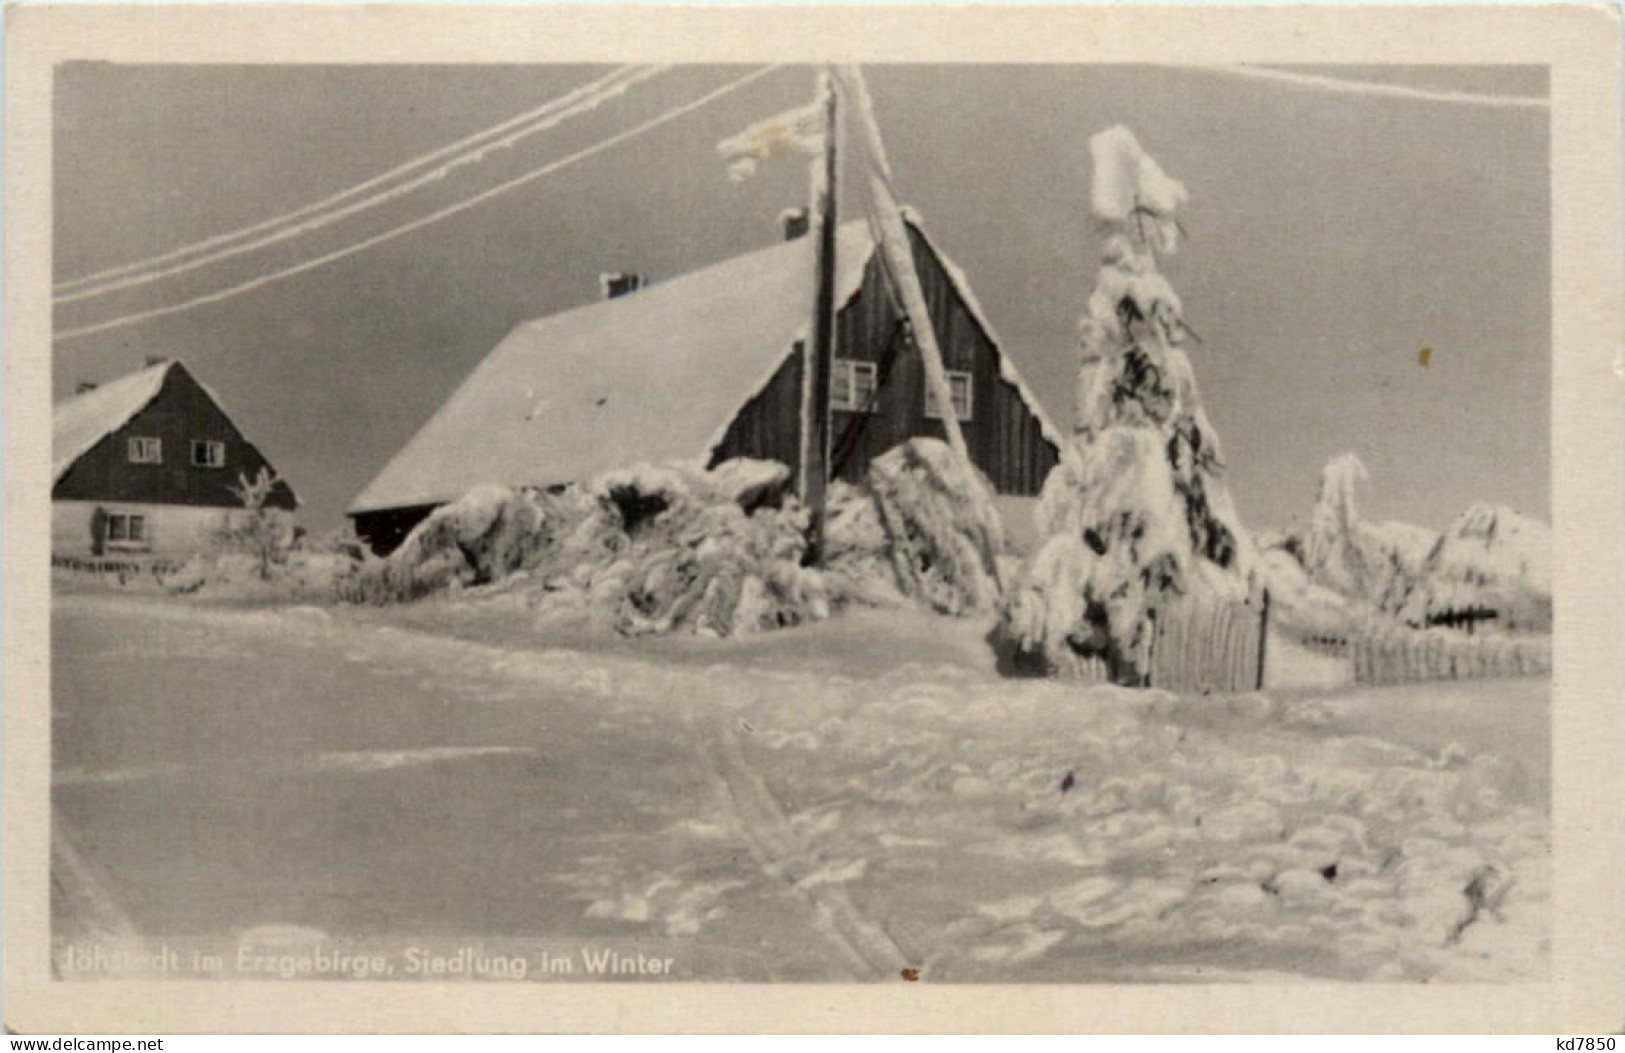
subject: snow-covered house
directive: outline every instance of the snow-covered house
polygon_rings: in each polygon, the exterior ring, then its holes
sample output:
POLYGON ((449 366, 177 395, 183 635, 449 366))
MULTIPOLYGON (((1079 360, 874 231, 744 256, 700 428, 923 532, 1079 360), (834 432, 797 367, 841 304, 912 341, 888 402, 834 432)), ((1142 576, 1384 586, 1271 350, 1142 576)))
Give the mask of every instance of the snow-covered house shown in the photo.
MULTIPOLYGON (((389 552, 434 508, 484 483, 543 487, 577 481, 613 467, 687 459, 711 465, 737 456, 777 460, 796 468, 799 458, 803 341, 812 314, 814 240, 786 222, 786 241, 653 285, 606 283, 608 299, 522 324, 498 345, 359 495, 349 510, 358 532, 380 552, 389 552)), ((832 384, 831 467, 837 478, 859 478, 873 458, 912 436, 944 437, 940 406, 927 397, 923 364, 888 285, 870 228, 862 221, 844 224, 838 234, 836 293, 839 310, 832 384)), ((969 453, 1000 494, 1035 496, 1058 459, 1062 436, 1002 350, 963 275, 909 216, 913 251, 969 453)))
MULTIPOLYGON (((52 555, 70 557, 181 557, 200 546, 230 518, 245 515, 241 499, 232 489, 242 476, 252 479, 270 463, 230 419, 217 398, 178 361, 153 359, 144 369, 97 387, 86 386, 53 408, 52 555)), ((292 512, 298 499, 289 486, 279 482, 265 504, 292 512)))

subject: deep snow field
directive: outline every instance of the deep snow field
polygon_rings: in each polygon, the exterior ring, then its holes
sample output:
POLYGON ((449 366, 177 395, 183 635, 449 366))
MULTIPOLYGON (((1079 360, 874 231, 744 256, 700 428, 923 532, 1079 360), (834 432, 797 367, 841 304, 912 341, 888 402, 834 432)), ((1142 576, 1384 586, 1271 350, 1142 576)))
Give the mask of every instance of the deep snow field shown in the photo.
MULTIPOLYGON (((621 939, 679 956, 676 979, 882 980, 916 968, 924 981, 1511 980, 1545 976, 1549 898, 1549 681, 1497 680, 1374 689, 1273 687, 1265 693, 1211 699, 998 676, 984 638, 990 625, 905 611, 863 612, 807 628, 734 640, 543 637, 499 603, 441 600, 394 608, 243 607, 59 585, 53 612, 54 819, 77 847, 97 901, 142 936, 222 936, 279 925, 348 938, 621 939)), ((54 918, 59 937, 96 929, 71 881, 59 874, 54 918)))

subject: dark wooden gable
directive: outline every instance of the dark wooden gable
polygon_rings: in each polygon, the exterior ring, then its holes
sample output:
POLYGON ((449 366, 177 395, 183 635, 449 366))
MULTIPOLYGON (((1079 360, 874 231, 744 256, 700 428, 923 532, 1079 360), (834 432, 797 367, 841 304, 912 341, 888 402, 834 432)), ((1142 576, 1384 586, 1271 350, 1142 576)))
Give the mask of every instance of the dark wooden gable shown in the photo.
MULTIPOLYGON (((923 236, 909 228, 918 271, 947 368, 972 374, 973 419, 960 424, 971 456, 1001 494, 1035 496, 1060 456, 1016 387, 1000 375, 998 349, 959 294, 944 265, 923 236)), ((839 310, 836 356, 875 362, 880 386, 868 413, 833 411, 831 433, 833 474, 851 482, 861 478, 871 460, 913 436, 946 437, 943 423, 926 417, 923 366, 901 323, 902 313, 890 297, 877 251, 866 263, 859 291, 839 310)), ((794 468, 799 464, 802 354, 798 344, 762 389, 744 404, 729 424, 723 438, 710 453, 710 465, 738 457, 777 460, 794 468)), ((435 506, 421 505, 351 513, 358 533, 381 555, 388 555, 435 506)), ((688 451, 672 450, 672 457, 689 456, 688 451)))
MULTIPOLYGON (((960 423, 971 456, 1001 494, 1035 495, 1058 460, 1058 450, 1043 436, 1041 425, 1014 385, 1000 375, 999 351, 960 295, 943 264, 921 234, 910 227, 913 253, 946 369, 972 375, 972 419, 960 423)), ((879 387, 867 412, 833 411, 831 432, 832 462, 835 476, 852 481, 861 477, 872 459, 913 436, 947 437, 942 421, 926 417, 924 368, 885 282, 878 251, 869 259, 859 291, 839 312, 836 357, 875 362, 879 387)), ((743 455, 798 465, 802 358, 799 344, 766 386, 743 407, 712 456, 712 464, 743 455)))
MULTIPOLYGON (((270 468, 269 462, 241 432, 209 394, 180 363, 170 365, 157 396, 122 427, 107 434, 68 469, 53 487, 53 499, 241 508, 241 499, 231 491, 241 475, 253 480, 262 467, 270 468), (192 464, 191 444, 194 439, 224 443, 224 466, 203 467, 192 464), (129 460, 131 438, 159 438, 163 462, 156 464, 136 464, 129 460)), ((267 505, 292 511, 298 501, 287 484, 279 482, 267 505)))

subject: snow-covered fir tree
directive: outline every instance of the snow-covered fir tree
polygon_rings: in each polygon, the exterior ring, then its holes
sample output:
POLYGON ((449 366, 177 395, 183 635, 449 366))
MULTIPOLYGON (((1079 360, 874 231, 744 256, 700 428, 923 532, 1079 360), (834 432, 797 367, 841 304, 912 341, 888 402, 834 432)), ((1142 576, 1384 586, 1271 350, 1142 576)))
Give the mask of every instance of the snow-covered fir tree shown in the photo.
POLYGON ((1358 535, 1357 487, 1369 479, 1366 467, 1356 454, 1349 452, 1331 460, 1323 469, 1309 527, 1303 536, 1301 546, 1305 568, 1316 583, 1350 597, 1365 597, 1368 590, 1368 570, 1358 535))
POLYGON ((1197 591, 1239 602, 1253 589, 1254 549, 1228 494, 1217 436, 1204 410, 1186 346, 1191 336, 1178 295, 1160 271, 1160 258, 1175 253, 1182 232, 1178 213, 1189 197, 1184 186, 1166 174, 1126 128, 1114 127, 1091 138, 1094 173, 1091 208, 1104 236, 1103 262, 1079 325, 1079 360, 1073 442, 1044 484, 1037 516, 1042 543, 1011 591, 1003 627, 1019 652, 1042 655, 1051 671, 1064 673, 1082 657, 1100 657, 1119 680, 1135 681, 1144 673, 1151 628, 1150 613, 1160 601, 1197 591))
POLYGON ((1355 453, 1349 451, 1330 460, 1323 470, 1310 524, 1297 543, 1304 568, 1311 581, 1351 600, 1356 614, 1371 610, 1392 613, 1400 606, 1418 578, 1425 560, 1437 541, 1438 533, 1401 521, 1370 521, 1360 517, 1357 490, 1370 479, 1365 465, 1355 453))
POLYGON ((1369 472, 1357 454, 1351 451, 1332 458, 1322 470, 1308 528, 1260 541, 1262 576, 1271 593, 1277 624, 1287 631, 1340 637, 1363 625, 1389 623, 1416 581, 1422 565, 1439 535, 1422 527, 1398 521, 1368 521, 1360 515, 1359 489, 1369 483, 1369 472))

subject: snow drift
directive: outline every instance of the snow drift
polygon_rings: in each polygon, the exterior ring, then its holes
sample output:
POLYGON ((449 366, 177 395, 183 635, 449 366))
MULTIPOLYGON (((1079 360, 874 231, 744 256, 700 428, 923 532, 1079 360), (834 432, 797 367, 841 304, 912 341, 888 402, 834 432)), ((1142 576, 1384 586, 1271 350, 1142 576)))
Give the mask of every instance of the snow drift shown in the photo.
POLYGON ((1300 637, 1333 640, 1346 638, 1359 620, 1347 597, 1314 581, 1294 554, 1286 548, 1269 547, 1260 554, 1261 575, 1271 599, 1272 620, 1276 628, 1300 637))

